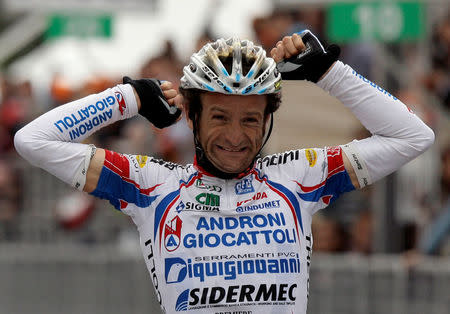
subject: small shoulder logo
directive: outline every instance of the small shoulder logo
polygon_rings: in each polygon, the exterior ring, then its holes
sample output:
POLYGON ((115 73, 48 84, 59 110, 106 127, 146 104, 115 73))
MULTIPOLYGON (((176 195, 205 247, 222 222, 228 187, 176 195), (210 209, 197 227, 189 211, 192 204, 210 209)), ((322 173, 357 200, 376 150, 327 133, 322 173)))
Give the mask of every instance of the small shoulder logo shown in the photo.
POLYGON ((306 149, 305 152, 306 157, 309 163, 310 168, 311 167, 314 167, 317 161, 317 152, 313 149, 306 149))
POLYGON ((327 147, 327 156, 330 157, 339 156, 341 154, 341 150, 340 146, 336 146, 332 147, 327 147))
POLYGON ((252 179, 250 178, 246 178, 236 183, 235 188, 235 193, 239 195, 255 192, 252 184, 252 179))
POLYGON ((136 158, 136 159, 138 163, 140 168, 143 168, 147 162, 148 158, 148 156, 137 155, 136 158))

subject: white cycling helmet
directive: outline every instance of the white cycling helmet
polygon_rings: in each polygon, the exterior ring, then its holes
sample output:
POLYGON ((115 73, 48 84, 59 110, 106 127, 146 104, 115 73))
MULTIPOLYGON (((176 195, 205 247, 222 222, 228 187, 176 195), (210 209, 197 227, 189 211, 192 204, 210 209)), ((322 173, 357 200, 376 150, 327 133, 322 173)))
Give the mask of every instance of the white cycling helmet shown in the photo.
POLYGON ((226 39, 221 38, 214 42, 206 44, 199 52, 193 54, 190 59, 190 63, 184 67, 183 71, 184 75, 181 79, 181 87, 185 89, 196 89, 227 94, 247 95, 256 94, 271 94, 280 92, 281 88, 281 76, 279 72, 276 68, 276 62, 271 58, 266 56, 265 50, 261 47, 248 40, 241 40, 237 38, 232 38, 226 39), (231 74, 226 68, 222 62, 226 57, 232 57, 231 74), (243 73, 243 59, 253 63, 247 73, 243 73))

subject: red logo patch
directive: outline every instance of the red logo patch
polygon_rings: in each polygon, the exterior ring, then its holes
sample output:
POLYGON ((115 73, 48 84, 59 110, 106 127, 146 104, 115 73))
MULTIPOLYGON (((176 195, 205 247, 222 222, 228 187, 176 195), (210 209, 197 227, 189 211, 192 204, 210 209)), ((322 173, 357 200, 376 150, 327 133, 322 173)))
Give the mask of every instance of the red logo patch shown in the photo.
POLYGON ((164 238, 164 245, 167 251, 172 252, 176 250, 179 246, 181 241, 180 242, 181 236, 182 220, 178 217, 180 216, 175 216, 172 220, 165 225, 164 238))
POLYGON ((123 96, 121 92, 117 92, 116 90, 115 95, 115 96, 118 102, 119 106, 119 110, 122 116, 124 113, 124 109, 126 108, 126 104, 123 96))

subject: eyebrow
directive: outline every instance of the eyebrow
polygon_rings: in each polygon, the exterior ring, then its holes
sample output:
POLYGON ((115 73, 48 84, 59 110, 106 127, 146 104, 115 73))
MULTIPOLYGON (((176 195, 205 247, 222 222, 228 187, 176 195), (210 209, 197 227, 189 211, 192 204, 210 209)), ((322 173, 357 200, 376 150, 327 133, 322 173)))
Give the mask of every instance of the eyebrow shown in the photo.
MULTIPOLYGON (((210 110, 211 112, 216 111, 218 111, 224 113, 228 113, 228 112, 220 107, 217 107, 213 106, 213 108, 212 106, 210 110)), ((258 111, 246 111, 243 113, 250 115, 260 115, 262 114, 258 111)))
POLYGON ((222 109, 223 108, 219 107, 213 106, 213 108, 212 106, 210 110, 211 112, 214 111, 219 111, 225 113, 227 113, 227 111, 222 109))

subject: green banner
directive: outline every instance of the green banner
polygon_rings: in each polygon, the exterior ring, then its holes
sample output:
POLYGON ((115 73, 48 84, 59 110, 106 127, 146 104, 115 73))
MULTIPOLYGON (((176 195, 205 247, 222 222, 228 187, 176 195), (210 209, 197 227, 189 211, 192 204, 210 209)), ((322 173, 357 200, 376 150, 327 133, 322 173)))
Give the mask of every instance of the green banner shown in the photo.
POLYGON ((65 37, 70 36, 70 37, 87 38, 93 37, 108 38, 112 36, 112 16, 107 14, 83 13, 64 13, 62 14, 54 14, 49 17, 48 22, 48 28, 46 34, 47 38, 65 37))
POLYGON ((327 10, 327 34, 331 41, 338 42, 348 42, 366 40, 375 40, 385 42, 417 41, 424 35, 425 23, 425 11, 422 3, 415 1, 388 1, 364 2, 349 2, 335 3, 330 5, 327 10))

